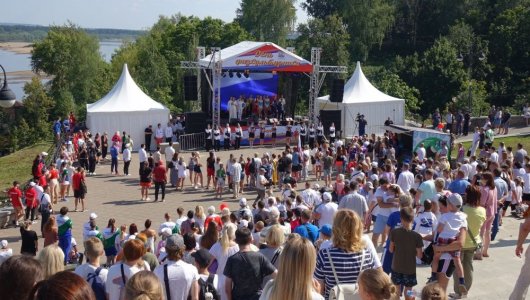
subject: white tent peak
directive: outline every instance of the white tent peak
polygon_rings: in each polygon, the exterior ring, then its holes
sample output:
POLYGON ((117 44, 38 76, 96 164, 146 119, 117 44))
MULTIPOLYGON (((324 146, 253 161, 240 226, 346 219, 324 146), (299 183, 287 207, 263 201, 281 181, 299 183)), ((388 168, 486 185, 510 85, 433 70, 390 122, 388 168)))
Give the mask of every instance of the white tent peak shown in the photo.
POLYGON ((357 61, 356 68, 351 78, 347 82, 344 87, 343 103, 353 103, 376 102, 380 102, 396 100, 403 100, 398 98, 390 96, 380 91, 370 83, 370 82, 365 76, 362 70, 361 65, 359 61, 357 61))
POLYGON ((87 104, 87 112, 111 112, 138 111, 161 110, 168 110, 165 106, 155 101, 140 89, 131 76, 128 70, 127 64, 124 64, 121 76, 109 93, 95 103, 87 104))

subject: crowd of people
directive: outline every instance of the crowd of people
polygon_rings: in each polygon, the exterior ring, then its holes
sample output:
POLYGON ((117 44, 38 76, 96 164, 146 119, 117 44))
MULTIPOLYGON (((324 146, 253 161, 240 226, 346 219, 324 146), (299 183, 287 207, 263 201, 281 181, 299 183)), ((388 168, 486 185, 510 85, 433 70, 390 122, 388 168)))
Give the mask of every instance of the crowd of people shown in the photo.
MULTIPOLYGON (((525 218, 515 252, 521 256, 523 242, 530 230, 528 203, 530 199, 530 159, 521 143, 514 149, 502 144, 494 146, 494 134, 486 139, 468 152, 458 143, 457 161, 452 167, 446 147, 428 158, 426 149, 421 145, 410 159, 401 160, 397 137, 390 131, 381 136, 365 135, 346 141, 325 135, 296 139, 298 145, 247 156, 232 153, 225 164, 211 150, 204 159, 197 151, 186 156, 174 150, 170 140, 163 152, 159 144, 153 153, 142 144, 138 153, 140 169, 129 173, 127 162, 133 159, 130 150, 132 142, 125 133, 117 132, 110 140, 93 138, 87 129, 73 134, 77 147, 66 142, 60 153, 60 161, 45 166, 46 152, 35 158, 33 169, 34 180, 22 192, 17 181, 9 192, 18 220, 26 219, 20 227, 22 243, 21 256, 11 256, 7 243, 2 240, 0 274, 17 274, 12 281, 0 281, 0 295, 9 295, 7 299, 171 299, 327 299, 336 299, 340 293, 358 293, 362 299, 415 299, 445 299, 450 277, 454 277, 454 291, 447 296, 453 299, 465 298, 472 287, 474 260, 488 259, 490 243, 495 239, 509 207, 512 216, 525 218), (72 235, 73 221, 68 217, 69 207, 57 203, 69 195, 69 185, 73 190, 76 209, 86 210, 84 199, 87 191, 84 166, 73 168, 74 162, 82 165, 84 147, 95 149, 95 164, 104 159, 103 140, 111 149, 111 173, 118 175, 119 155, 125 163, 123 175, 139 175, 142 201, 148 201, 154 183, 154 201, 165 201, 167 185, 179 190, 196 189, 210 190, 219 200, 229 191, 239 202, 239 208, 232 211, 223 203, 219 208, 198 206, 187 212, 180 206, 174 219, 168 211, 156 229, 152 220, 146 219, 142 231, 135 223, 119 226, 117 218, 106 219, 100 229, 97 213, 92 213, 83 227, 84 252, 80 252, 72 235), (422 265, 431 265, 431 278, 416 278, 416 268, 422 265), (68 263, 78 265, 64 287, 65 267, 68 263), (420 280, 430 282, 421 292, 413 290, 420 280), (41 234, 32 229, 40 212, 41 234), (38 250, 39 235, 44 239, 44 249, 38 250), (203 163, 206 168, 206 181, 203 177, 203 163)), ((526 251, 527 259, 510 299, 524 299, 529 283, 527 276, 530 260, 526 251)))

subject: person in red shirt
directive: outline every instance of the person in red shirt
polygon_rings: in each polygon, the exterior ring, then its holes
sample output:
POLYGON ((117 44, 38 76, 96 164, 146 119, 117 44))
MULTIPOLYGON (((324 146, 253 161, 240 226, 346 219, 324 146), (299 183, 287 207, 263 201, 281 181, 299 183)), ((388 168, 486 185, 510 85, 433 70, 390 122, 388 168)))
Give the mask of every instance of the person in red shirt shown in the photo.
POLYGON ((69 120, 70 130, 72 132, 74 132, 75 127, 76 123, 76 119, 73 113, 74 112, 70 112, 69 116, 69 120))
POLYGON ((26 204, 26 208, 25 219, 28 220, 29 218, 33 223, 35 223, 35 219, 36 209, 38 205, 38 202, 36 198, 37 196, 37 192, 35 188, 36 184, 32 181, 26 189, 25 192, 26 204), (31 215, 31 219, 30 219, 30 215, 31 215))
POLYGON ((19 183, 18 181, 14 181, 13 183, 13 187, 7 191, 8 194, 11 200, 12 205, 15 210, 16 216, 15 225, 18 226, 18 220, 24 216, 22 201, 22 192, 19 187, 19 183))
POLYGON ((157 163, 152 173, 155 186, 155 197, 154 202, 158 201, 159 190, 161 189, 161 201, 164 202, 165 194, 165 187, 167 182, 167 178, 166 169, 163 164, 162 162, 157 162, 157 163))
POLYGON ((74 192, 75 204, 75 210, 73 211, 77 212, 78 210, 77 208, 79 203, 81 203, 82 210, 80 211, 86 211, 84 201, 87 190, 86 189, 85 176, 85 172, 84 168, 80 167, 78 167, 72 177, 72 187, 74 192))
POLYGON ((55 168, 55 164, 51 163, 49 167, 49 171, 47 176, 48 178, 48 184, 50 188, 50 194, 52 201, 53 204, 57 204, 58 198, 59 193, 58 195, 59 182, 58 184, 59 173, 57 169, 55 168))

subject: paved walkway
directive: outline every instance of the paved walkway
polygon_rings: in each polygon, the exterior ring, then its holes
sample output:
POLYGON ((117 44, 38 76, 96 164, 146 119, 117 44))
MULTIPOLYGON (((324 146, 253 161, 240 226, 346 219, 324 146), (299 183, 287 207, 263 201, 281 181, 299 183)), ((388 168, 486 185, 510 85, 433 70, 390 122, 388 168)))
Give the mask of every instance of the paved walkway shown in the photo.
MULTIPOLYGON (((140 200, 140 192, 137 176, 126 177, 109 175, 110 171, 110 165, 104 164, 97 167, 97 175, 88 178, 87 212, 73 212, 69 213, 74 225, 73 234, 79 244, 82 252, 82 224, 88 220, 90 212, 96 212, 99 216, 97 221, 100 228, 105 228, 108 218, 115 218, 118 225, 136 223, 141 231, 144 221, 148 218, 153 221, 153 228, 157 228, 162 221, 164 213, 169 212, 174 218, 177 207, 182 206, 186 211, 200 205, 206 207, 213 205, 218 209, 221 201, 213 199, 212 191, 195 190, 190 187, 189 180, 186 181, 186 187, 184 192, 177 192, 170 188, 165 203, 147 203, 140 200)), ((474 284, 468 299, 507 299, 517 277, 523 260, 514 256, 514 248, 517 238, 517 230, 521 221, 511 218, 506 218, 496 241, 492 242, 491 257, 481 262, 475 262, 475 275, 474 284)), ((7 239, 16 254, 20 251, 20 238, 19 229, 9 228, 0 231, 0 239, 7 239)), ((249 156, 256 151, 260 153, 267 152, 281 153, 281 148, 251 149, 247 148, 239 151, 223 151, 218 154, 225 163, 230 152, 249 156)), ((420 290, 430 273, 430 269, 426 267, 419 267, 417 276, 420 290)), ((237 200, 230 199, 231 195, 226 194, 224 202, 232 209, 237 208, 237 200)), ((138 167, 137 154, 133 154, 133 161, 130 169, 133 174, 137 174, 138 167)), ((248 200, 256 198, 255 191, 243 194, 248 200)), ((68 207, 73 210, 74 205, 71 200, 60 204, 68 207)), ((39 232, 40 224, 34 224, 35 230, 39 232)), ((187 162, 190 153, 184 154, 187 162)), ((201 153, 201 157, 205 160, 206 153, 201 153)), ((41 249, 43 242, 41 238, 40 243, 41 249)), ((120 160, 120 172, 122 167, 120 160)))
MULTIPOLYGON (((495 138, 499 138, 517 136, 523 136, 530 135, 530 127, 523 127, 519 128, 511 128, 509 129, 509 133, 506 135, 496 135, 495 138)), ((461 136, 457 137, 456 142, 471 142, 473 138, 473 133, 471 133, 466 136, 461 136)))

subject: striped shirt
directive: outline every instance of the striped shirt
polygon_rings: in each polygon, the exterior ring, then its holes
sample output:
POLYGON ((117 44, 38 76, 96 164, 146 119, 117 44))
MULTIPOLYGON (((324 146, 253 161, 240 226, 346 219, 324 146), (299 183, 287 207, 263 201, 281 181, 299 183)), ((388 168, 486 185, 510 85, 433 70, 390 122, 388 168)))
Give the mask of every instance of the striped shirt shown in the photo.
MULTIPOLYGON (((360 273, 362 252, 348 253, 341 249, 332 246, 329 251, 340 284, 351 283, 356 283, 360 273)), ((328 256, 328 249, 319 250, 317 257, 316 268, 313 276, 318 280, 325 283, 325 299, 328 299, 330 289, 337 285, 328 256)), ((374 258, 370 251, 367 248, 363 249, 364 255, 364 262, 362 265, 362 269, 371 269, 376 267, 374 258)))

